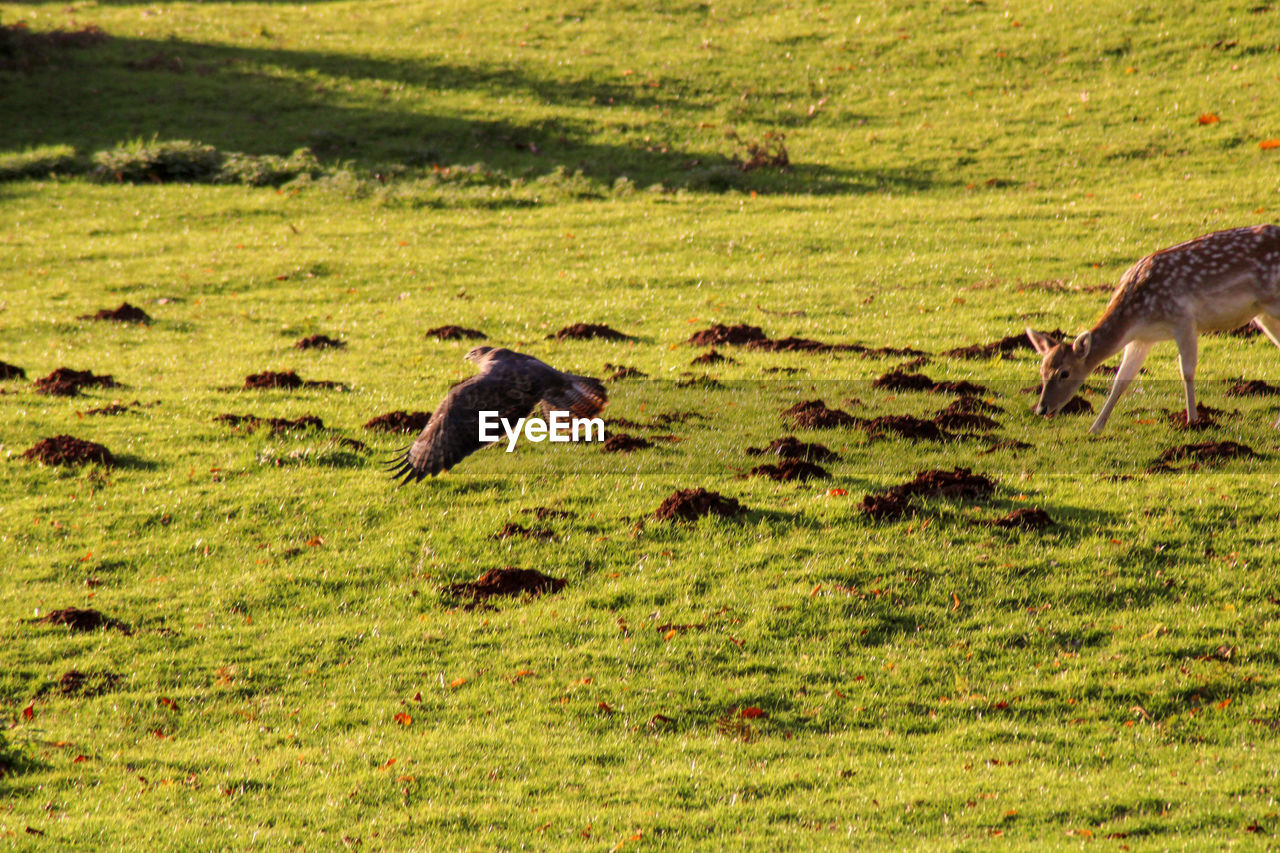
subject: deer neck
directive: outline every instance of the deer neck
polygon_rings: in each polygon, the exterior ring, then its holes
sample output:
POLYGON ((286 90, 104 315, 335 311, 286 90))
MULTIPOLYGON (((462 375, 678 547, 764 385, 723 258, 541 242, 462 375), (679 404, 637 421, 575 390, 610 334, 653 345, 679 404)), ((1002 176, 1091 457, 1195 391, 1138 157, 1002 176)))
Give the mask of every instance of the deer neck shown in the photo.
POLYGON ((1121 350, 1129 342, 1134 324, 1132 318, 1127 317, 1123 309, 1117 310, 1112 309, 1107 311, 1091 330, 1091 340, 1090 349, 1086 362, 1088 369, 1092 370, 1121 350))

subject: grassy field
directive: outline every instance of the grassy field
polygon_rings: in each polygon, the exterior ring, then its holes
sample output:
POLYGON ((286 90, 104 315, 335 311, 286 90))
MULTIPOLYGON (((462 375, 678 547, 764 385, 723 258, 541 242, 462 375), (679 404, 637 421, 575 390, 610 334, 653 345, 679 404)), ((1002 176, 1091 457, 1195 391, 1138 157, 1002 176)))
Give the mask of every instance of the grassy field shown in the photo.
MULTIPOLYGON (((1121 849, 1261 848, 1275 842, 1280 717, 1276 398, 1227 397, 1225 379, 1280 379, 1280 352, 1263 338, 1204 337, 1198 396, 1224 413, 1203 432, 1169 425, 1182 400, 1173 344, 1160 346, 1101 437, 1087 436, 1088 416, 1034 417, 1035 357, 967 361, 941 352, 1036 328, 1087 329, 1122 271, 1144 253, 1213 230, 1274 220, 1279 201, 1280 13, 1269 4, 912 2, 848 4, 398 2, 0 3, 0 358, 28 375, 0 383, 0 714, 0 842, 11 847, 553 849, 1020 848, 1095 842, 1121 849), (461 359, 472 343, 423 337, 453 323, 574 372, 604 377, 623 364, 648 376, 610 382, 610 419, 694 413, 645 431, 658 445, 623 457, 582 446, 483 450, 438 479, 396 488, 379 465, 409 439, 362 428, 389 410, 429 410, 473 368, 461 359), (694 367, 689 335, 714 323, 751 323, 771 336, 926 350, 929 378, 982 383, 999 430, 944 442, 872 437, 859 427, 795 432, 779 412, 814 397, 859 417, 936 414, 954 396, 871 387, 908 357, 717 348, 735 361, 694 367), (922 499, 904 519, 874 520, 859 509, 864 494, 960 465, 997 481, 984 499, 922 499), (830 479, 784 484, 744 475, 763 460, 745 452, 789 433, 831 448, 830 479), (473 609, 443 588, 510 565, 568 580, 561 592, 473 609), (741 501, 745 516, 674 525, 651 516, 672 491, 701 486, 741 501), (105 444, 118 464, 56 468, 21 455, 57 433, 105 444), (1164 450, 1204 440, 1246 443, 1259 456, 1152 472, 1164 450), (122 386, 47 397, 31 384, 60 366, 112 375, 122 386), (213 146, 182 180, 136 164, 178 139, 213 146), (94 608, 128 627, 76 632, 36 620, 62 607, 94 608), (320 430, 235 429, 213 419, 223 413, 324 420, 320 430), (343 387, 244 391, 246 375, 281 369, 343 387), (993 529, 987 521, 1022 508, 1043 508, 1056 524, 1041 531, 993 529), (548 339, 574 322, 606 323, 634 341, 548 339), (150 326, 78 319, 126 301, 150 314, 150 326), (493 538, 510 522, 551 531, 554 540, 493 538), (293 343, 315 333, 342 339, 344 349, 298 350, 293 343), (782 143, 790 165, 742 169, 755 150, 778 160, 782 143), (537 522, 536 506, 571 513, 537 522)), ((1098 375, 1084 395, 1098 407, 1107 379, 1098 375)))

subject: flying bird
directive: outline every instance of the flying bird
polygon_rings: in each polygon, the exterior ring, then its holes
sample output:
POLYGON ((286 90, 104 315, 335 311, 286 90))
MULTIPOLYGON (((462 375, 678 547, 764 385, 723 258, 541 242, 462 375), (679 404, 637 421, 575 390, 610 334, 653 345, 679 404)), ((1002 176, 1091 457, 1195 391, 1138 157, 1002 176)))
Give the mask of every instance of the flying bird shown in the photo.
POLYGON ((552 411, 567 411, 575 417, 588 418, 598 414, 607 402, 607 391, 599 380, 560 371, 534 357, 503 348, 480 346, 470 350, 464 358, 480 368, 478 374, 453 386, 412 445, 392 460, 391 473, 405 483, 448 470, 467 456, 492 443, 480 440, 480 411, 497 411, 499 417, 512 421, 528 416, 536 406, 540 406, 545 418, 552 411))

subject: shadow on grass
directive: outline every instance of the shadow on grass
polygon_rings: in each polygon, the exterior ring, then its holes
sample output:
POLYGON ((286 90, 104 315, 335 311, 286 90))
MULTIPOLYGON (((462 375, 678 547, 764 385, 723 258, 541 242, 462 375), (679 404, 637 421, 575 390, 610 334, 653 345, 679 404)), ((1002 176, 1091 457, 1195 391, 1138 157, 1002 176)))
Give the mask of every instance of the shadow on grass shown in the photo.
POLYGON ((714 191, 741 188, 829 193, 861 192, 886 187, 902 190, 930 188, 936 181, 924 168, 869 173, 800 162, 788 172, 741 172, 732 158, 716 153, 682 151, 657 142, 600 142, 613 107, 704 115, 715 98, 707 92, 685 92, 679 83, 658 89, 582 77, 541 75, 527 68, 459 64, 437 59, 378 58, 269 47, 232 47, 190 41, 112 37, 103 44, 81 50, 59 52, 54 63, 23 72, 0 72, 0 113, 21 118, 0 126, 0 152, 66 143, 85 153, 107 150, 133 138, 190 139, 242 153, 284 155, 308 146, 327 167, 345 163, 373 173, 397 164, 426 170, 436 165, 484 163, 489 169, 512 176, 531 177, 581 170, 587 177, 608 183, 625 176, 635 182, 714 191), (518 95, 557 115, 525 123, 419 110, 392 97, 407 86, 425 93, 433 90, 468 91, 497 100, 518 95), (367 86, 365 101, 334 89, 367 86))

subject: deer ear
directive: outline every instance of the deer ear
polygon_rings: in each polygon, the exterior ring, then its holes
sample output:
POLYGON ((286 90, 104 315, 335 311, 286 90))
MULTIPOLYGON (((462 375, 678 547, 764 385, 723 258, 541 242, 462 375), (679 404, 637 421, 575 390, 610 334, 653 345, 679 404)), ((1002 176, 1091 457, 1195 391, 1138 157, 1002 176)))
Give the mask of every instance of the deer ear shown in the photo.
POLYGON ((1037 353, 1044 355, 1055 346, 1056 342, 1051 338, 1036 331, 1030 327, 1026 327, 1026 333, 1033 347, 1037 353))
POLYGON ((1073 353, 1079 358, 1083 359, 1088 356, 1091 346, 1091 332, 1086 331, 1078 336, 1072 344, 1073 353))

